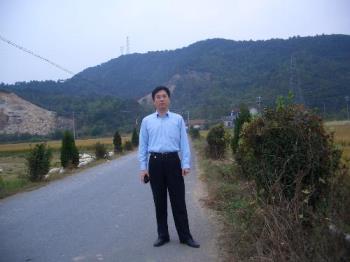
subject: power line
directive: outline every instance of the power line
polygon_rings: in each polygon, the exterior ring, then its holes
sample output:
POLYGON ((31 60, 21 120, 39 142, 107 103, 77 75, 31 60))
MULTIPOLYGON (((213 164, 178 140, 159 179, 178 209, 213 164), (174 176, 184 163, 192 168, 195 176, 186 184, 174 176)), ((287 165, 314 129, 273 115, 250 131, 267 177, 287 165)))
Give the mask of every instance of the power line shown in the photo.
POLYGON ((0 35, 0 40, 23 51, 44 61, 67 73, 75 77, 85 81, 97 87, 102 88, 104 88, 103 87, 94 81, 77 75, 77 74, 69 70, 50 60, 42 56, 37 54, 32 51, 13 42, 0 35))
POLYGON ((0 40, 21 50, 44 61, 48 63, 65 72, 74 76, 75 74, 71 71, 50 60, 37 54, 32 51, 21 46, 11 41, 0 35, 0 40))

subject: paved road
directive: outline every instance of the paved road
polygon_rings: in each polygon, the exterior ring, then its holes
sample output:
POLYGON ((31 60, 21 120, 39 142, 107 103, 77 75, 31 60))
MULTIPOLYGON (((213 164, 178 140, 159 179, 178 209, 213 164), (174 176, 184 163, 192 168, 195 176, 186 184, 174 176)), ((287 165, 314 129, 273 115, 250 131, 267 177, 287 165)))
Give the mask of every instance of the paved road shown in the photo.
POLYGON ((163 247, 156 248, 152 245, 156 237, 156 226, 154 209, 150 186, 141 184, 138 178, 138 164, 135 152, 115 160, 86 170, 78 174, 51 183, 46 186, 34 191, 21 193, 0 201, 0 262, 32 261, 36 262, 87 261, 182 261, 218 261, 215 246, 215 228, 209 220, 206 212, 200 205, 198 198, 198 188, 199 184, 195 170, 186 178, 186 194, 190 225, 192 235, 201 243, 201 248, 195 249, 179 244, 170 209, 169 218, 169 226, 171 242, 163 247))

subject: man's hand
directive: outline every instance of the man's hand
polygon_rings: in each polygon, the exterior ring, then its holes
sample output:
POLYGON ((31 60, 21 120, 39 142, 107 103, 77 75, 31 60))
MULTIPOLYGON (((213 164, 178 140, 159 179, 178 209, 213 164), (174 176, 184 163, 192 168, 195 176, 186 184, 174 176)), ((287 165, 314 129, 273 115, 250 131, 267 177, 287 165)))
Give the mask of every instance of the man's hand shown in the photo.
POLYGON ((190 170, 189 168, 186 168, 182 169, 182 176, 187 176, 185 175, 189 174, 190 170))
POLYGON ((148 170, 142 170, 140 174, 140 178, 142 183, 144 183, 144 178, 145 176, 149 176, 148 172, 146 171, 148 170))

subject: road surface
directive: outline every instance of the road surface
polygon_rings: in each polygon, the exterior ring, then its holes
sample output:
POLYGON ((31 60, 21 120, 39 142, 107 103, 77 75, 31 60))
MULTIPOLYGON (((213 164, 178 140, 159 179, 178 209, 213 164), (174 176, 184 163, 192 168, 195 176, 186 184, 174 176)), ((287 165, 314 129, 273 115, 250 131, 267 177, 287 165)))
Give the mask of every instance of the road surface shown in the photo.
POLYGON ((84 170, 79 173, 51 183, 34 191, 22 193, 0 200, 0 262, 30 261, 38 262, 85 261, 143 261, 147 262, 190 261, 210 262, 219 260, 216 248, 216 231, 215 226, 208 217, 207 211, 201 207, 199 199, 202 191, 194 163, 192 171, 185 179, 186 187, 186 199, 191 232, 194 237, 202 246, 198 249, 191 248, 179 243, 169 205, 169 213, 168 217, 171 242, 161 247, 156 248, 152 246, 157 236, 154 206, 149 184, 140 184, 136 151, 118 159, 84 170))

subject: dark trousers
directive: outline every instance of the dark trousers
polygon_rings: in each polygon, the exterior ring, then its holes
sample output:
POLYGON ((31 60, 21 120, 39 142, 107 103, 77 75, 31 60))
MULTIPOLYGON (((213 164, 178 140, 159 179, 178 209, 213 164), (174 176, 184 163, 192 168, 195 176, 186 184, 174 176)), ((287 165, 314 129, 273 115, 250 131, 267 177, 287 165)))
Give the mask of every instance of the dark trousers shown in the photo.
POLYGON ((150 181, 155 205, 156 213, 158 236, 162 238, 169 238, 167 218, 167 191, 169 191, 169 195, 176 228, 179 236, 180 241, 184 241, 192 237, 189 228, 185 199, 185 188, 179 156, 176 154, 163 155, 157 154, 151 154, 149 161, 149 169, 150 181))

